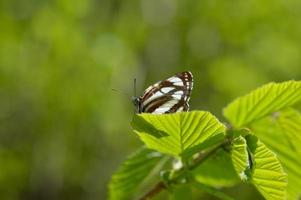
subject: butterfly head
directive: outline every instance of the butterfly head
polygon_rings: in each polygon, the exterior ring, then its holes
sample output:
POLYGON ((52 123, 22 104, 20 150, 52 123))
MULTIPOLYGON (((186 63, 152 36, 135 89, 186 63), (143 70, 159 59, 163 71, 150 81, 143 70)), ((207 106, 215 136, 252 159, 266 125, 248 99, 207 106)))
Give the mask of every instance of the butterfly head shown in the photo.
POLYGON ((137 97, 133 96, 132 99, 132 101, 136 109, 136 113, 140 113, 140 108, 141 102, 140 97, 137 97))

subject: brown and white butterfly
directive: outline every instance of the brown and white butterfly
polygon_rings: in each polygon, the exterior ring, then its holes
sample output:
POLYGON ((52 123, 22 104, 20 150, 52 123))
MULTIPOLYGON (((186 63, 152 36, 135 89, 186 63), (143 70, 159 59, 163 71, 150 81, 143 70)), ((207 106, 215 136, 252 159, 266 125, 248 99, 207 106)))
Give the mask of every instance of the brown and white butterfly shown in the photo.
POLYGON ((133 101, 136 108, 136 113, 152 113, 156 114, 171 113, 185 111, 189 111, 189 104, 188 104, 193 86, 193 77, 191 72, 186 71, 177 74, 167 79, 158 82, 148 87, 140 97, 134 97, 133 101))

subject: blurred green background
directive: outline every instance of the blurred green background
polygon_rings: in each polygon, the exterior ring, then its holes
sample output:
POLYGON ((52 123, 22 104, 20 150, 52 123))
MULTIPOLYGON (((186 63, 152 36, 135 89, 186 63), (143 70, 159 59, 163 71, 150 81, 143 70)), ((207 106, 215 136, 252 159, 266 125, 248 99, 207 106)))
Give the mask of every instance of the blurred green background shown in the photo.
MULTIPOLYGON (((190 70, 194 74, 195 84, 191 100, 191 109, 208 110, 221 118, 221 109, 234 98, 270 81, 281 81, 301 78, 301 0, 236 0, 232 1, 212 0, 195 1, 189 0, 134 0, 130 1, 110 0, 41 0, 0 0, 0 199, 107 199, 107 184, 111 175, 128 154, 138 148, 142 144, 131 130, 130 123, 134 108, 131 102, 133 91, 133 79, 137 78, 139 95, 150 84, 184 70, 190 70), (116 93, 112 89, 120 90, 128 95, 116 93)), ((251 188, 246 188, 242 198, 255 191, 251 188)), ((229 191, 236 195, 241 191, 239 186, 229 191)))

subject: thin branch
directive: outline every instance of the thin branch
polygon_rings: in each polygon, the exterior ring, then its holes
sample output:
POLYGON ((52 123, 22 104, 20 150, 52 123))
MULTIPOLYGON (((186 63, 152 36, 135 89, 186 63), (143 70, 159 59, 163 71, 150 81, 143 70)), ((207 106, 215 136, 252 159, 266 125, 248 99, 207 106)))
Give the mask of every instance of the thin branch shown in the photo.
POLYGON ((139 199, 140 200, 147 200, 158 194, 164 189, 166 188, 165 183, 164 185, 163 181, 161 181, 157 183, 153 188, 143 195, 144 196, 139 199))

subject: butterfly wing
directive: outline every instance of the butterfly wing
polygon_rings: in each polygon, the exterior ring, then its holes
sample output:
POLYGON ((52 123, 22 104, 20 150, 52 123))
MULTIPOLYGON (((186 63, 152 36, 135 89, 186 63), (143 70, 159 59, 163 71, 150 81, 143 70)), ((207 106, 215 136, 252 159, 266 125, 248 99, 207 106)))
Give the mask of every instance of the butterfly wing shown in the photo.
POLYGON ((190 71, 179 73, 165 80, 156 83, 148 87, 143 94, 139 99, 140 103, 139 112, 152 113, 158 114, 179 112, 182 111, 187 111, 189 108, 189 104, 188 104, 193 86, 193 77, 190 71))

